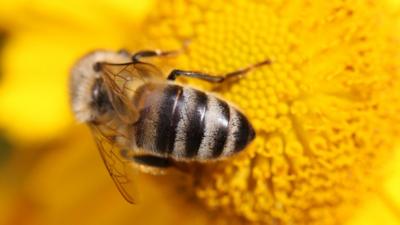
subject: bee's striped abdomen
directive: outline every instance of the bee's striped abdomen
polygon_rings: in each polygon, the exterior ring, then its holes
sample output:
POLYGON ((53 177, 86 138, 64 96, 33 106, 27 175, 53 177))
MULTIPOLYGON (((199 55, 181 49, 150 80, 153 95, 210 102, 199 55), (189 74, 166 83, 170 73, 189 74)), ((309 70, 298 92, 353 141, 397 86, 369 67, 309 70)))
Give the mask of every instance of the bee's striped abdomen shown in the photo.
POLYGON ((176 134, 176 126, 179 121, 179 113, 183 104, 182 98, 182 94, 183 88, 177 85, 167 85, 164 90, 160 102, 158 111, 157 126, 155 134, 155 147, 158 152, 163 154, 166 153, 170 153, 173 147, 176 134))
POLYGON ((135 124, 136 134, 136 146, 146 151, 167 157, 171 157, 177 160, 192 159, 213 159, 231 155, 243 149, 254 137, 254 132, 252 127, 242 113, 241 113, 224 101, 206 93, 190 88, 177 85, 168 84, 155 94, 151 99, 154 103, 147 103, 145 108, 141 110, 141 115, 138 122, 135 124))
POLYGON ((184 104, 183 109, 180 113, 180 121, 177 128, 178 135, 174 145, 173 154, 179 157, 190 158, 196 157, 198 153, 204 135, 205 127, 205 118, 207 110, 207 103, 208 97, 205 93, 192 89, 184 88, 184 104))

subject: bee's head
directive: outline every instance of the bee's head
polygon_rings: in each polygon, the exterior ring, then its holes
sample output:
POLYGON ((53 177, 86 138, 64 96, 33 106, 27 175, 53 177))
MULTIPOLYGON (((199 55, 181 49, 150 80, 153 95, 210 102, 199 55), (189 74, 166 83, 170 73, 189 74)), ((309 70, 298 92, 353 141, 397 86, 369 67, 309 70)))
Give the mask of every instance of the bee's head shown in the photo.
POLYGON ((126 62, 130 60, 129 55, 108 51, 99 50, 88 54, 79 60, 73 67, 71 71, 70 86, 70 97, 73 111, 78 121, 83 122, 89 122, 94 121, 111 110, 113 109, 110 101, 103 81, 102 72, 98 67, 98 62, 106 62, 115 63, 126 62))

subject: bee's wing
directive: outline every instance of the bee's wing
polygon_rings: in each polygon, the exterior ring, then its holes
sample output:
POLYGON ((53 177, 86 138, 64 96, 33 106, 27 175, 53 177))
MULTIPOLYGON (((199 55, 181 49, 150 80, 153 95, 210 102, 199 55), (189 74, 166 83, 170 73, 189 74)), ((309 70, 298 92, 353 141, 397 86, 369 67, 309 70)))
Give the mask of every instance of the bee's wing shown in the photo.
POLYGON ((161 71, 156 67, 153 65, 149 63, 139 62, 134 62, 136 63, 132 63, 132 67, 136 70, 138 75, 142 77, 146 80, 151 79, 162 79, 163 75, 161 71))
POLYGON ((139 62, 131 62, 129 63, 123 63, 119 64, 109 63, 101 63, 101 69, 103 73, 104 79, 111 102, 119 116, 124 122, 131 123, 137 120, 139 113, 132 103, 131 98, 135 93, 136 88, 141 85, 154 79, 160 79, 162 75, 161 71, 151 64, 139 62))
POLYGON ((107 130, 106 131, 102 125, 92 125, 90 126, 93 133, 99 152, 106 167, 110 175, 118 189, 123 196, 128 202, 133 204, 136 203, 137 197, 137 189, 135 181, 135 173, 137 172, 130 161, 122 157, 119 151, 120 151, 113 143, 113 138, 115 137, 106 134, 107 130))

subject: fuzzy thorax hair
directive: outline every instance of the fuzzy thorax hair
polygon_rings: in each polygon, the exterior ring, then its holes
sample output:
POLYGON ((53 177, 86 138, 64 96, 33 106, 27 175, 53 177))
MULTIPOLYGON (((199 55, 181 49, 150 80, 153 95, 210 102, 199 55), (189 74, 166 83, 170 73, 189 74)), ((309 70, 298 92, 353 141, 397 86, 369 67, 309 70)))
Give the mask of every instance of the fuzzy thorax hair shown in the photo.
POLYGON ((97 116, 97 112, 93 109, 92 104, 92 95, 93 87, 95 83, 96 79, 100 78, 102 75, 101 71, 97 73, 94 69, 95 64, 99 62, 121 63, 125 63, 131 61, 128 55, 122 54, 110 51, 101 50, 97 50, 88 54, 80 59, 73 67, 71 71, 70 86, 70 98, 72 106, 72 109, 76 117, 79 122, 86 122, 91 121, 97 116))

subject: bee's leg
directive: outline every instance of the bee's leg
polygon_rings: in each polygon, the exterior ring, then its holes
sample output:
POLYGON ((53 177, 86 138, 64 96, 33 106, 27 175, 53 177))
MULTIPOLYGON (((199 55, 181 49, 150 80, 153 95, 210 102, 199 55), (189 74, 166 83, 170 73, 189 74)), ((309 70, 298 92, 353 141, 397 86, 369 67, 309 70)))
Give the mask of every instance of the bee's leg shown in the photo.
POLYGON ((171 167, 173 163, 170 159, 151 155, 136 155, 131 158, 132 160, 141 171, 152 174, 163 174, 167 168, 171 167))
POLYGON ((140 62, 141 57, 142 58, 149 57, 170 56, 171 56, 179 54, 182 51, 175 50, 177 51, 170 51, 152 50, 144 50, 142 51, 136 52, 132 57, 132 61, 135 62, 140 62))
POLYGON ((179 76, 185 76, 202 80, 213 83, 221 83, 227 80, 235 77, 239 77, 258 67, 271 64, 271 61, 268 59, 263 61, 249 66, 229 73, 222 75, 216 76, 194 71, 174 70, 172 71, 167 78, 168 80, 172 80, 173 81, 179 76))
MULTIPOLYGON (((180 51, 170 51, 152 50, 144 50, 142 51, 136 52, 132 57, 133 62, 139 62, 141 58, 146 57, 165 56, 173 55, 178 53, 180 51)), ((119 50, 118 53, 119 54, 126 56, 131 56, 131 54, 127 49, 123 48, 119 50)))
POLYGON ((130 56, 131 54, 127 49, 123 48, 124 49, 121 49, 117 52, 120 54, 126 56, 130 56))
POLYGON ((187 40, 185 41, 184 41, 182 49, 178 50, 167 51, 157 50, 146 50, 140 51, 136 53, 132 56, 132 61, 135 62, 140 62, 141 57, 142 58, 149 57, 169 56, 174 56, 186 51, 188 46, 191 43, 187 40))

